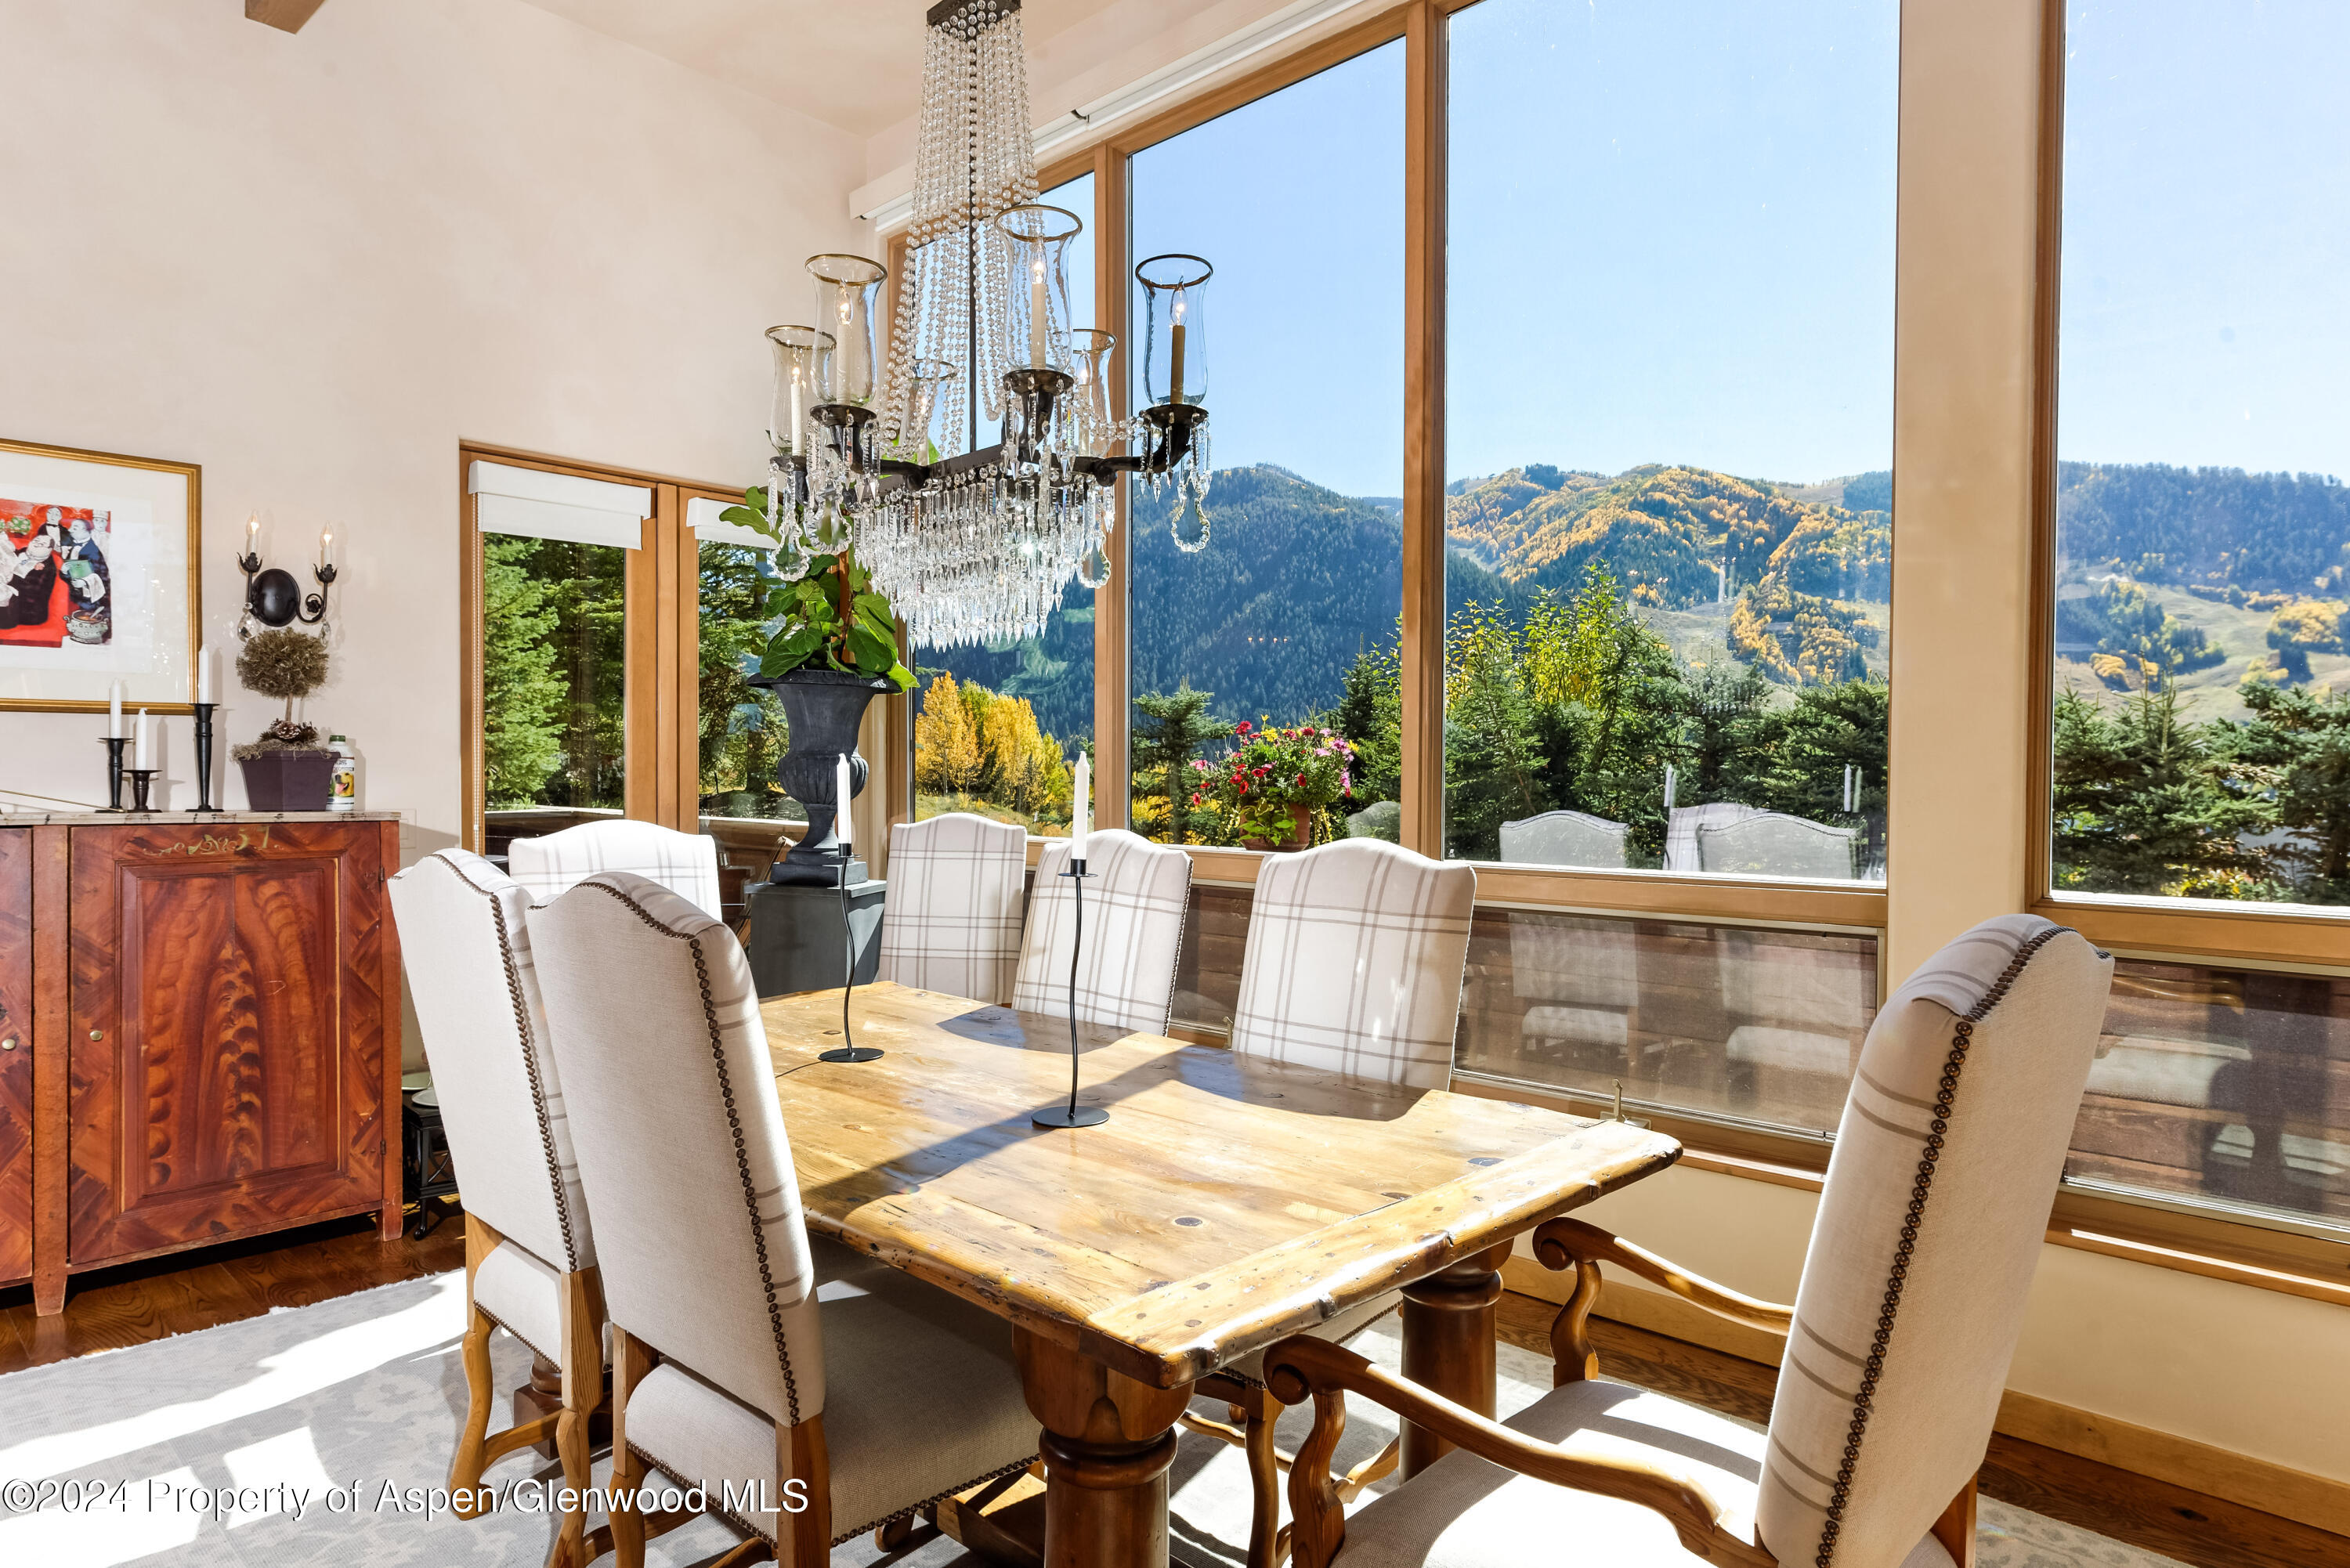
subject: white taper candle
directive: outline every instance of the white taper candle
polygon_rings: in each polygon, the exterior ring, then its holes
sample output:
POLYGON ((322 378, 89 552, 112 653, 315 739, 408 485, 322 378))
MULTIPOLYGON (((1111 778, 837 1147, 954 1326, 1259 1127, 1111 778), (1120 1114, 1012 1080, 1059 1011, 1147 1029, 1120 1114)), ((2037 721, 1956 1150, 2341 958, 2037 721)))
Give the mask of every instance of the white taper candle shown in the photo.
POLYGON ((1072 836, 1071 858, 1074 863, 1083 863, 1087 857, 1087 840, 1091 826, 1089 757, 1081 752, 1075 774, 1071 833, 1072 836))
POLYGON ((852 781, 847 753, 840 753, 836 758, 836 835, 844 852, 851 846, 853 837, 850 809, 852 781))

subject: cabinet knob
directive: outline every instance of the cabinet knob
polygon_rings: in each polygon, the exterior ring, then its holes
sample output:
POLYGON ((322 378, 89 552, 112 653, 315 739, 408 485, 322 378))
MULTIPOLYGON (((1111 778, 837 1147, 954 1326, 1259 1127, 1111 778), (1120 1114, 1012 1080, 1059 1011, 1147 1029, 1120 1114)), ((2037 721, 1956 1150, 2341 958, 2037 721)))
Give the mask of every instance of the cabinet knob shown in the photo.
POLYGON ((0 1040, 0 1051, 13 1051, 16 1049, 18 1042, 16 1037, 11 1036, 4 1040, 0 1040))
POLYGON ((89 1030, 88 1037, 91 1042, 101 1042, 105 1037, 104 1031, 98 1029, 89 1030))

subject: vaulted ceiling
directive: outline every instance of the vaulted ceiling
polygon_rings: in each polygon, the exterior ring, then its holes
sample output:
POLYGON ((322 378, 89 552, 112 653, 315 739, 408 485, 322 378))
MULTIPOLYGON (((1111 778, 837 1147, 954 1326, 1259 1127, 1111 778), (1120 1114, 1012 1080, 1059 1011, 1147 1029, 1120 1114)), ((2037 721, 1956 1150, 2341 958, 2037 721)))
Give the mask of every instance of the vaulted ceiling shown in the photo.
MULTIPOLYGON (((920 91, 924 17, 931 0, 528 0, 539 8, 865 138, 912 116, 920 91)), ((1118 0, 1023 0, 1023 29, 1032 57, 1040 44, 1115 5, 1118 0)))

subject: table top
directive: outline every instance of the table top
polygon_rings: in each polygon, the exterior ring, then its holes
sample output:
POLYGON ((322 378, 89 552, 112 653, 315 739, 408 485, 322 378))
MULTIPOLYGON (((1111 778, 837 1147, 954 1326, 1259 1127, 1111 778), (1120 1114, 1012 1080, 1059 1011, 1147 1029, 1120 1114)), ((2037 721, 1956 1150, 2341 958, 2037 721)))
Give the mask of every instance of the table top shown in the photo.
POLYGON ((1678 1142, 1625 1122, 1594 1121, 1517 1104, 1319 1072, 1149 1034, 1081 1024, 1080 1102, 1110 1111, 1106 1126, 1039 1130, 1029 1116, 1068 1095, 1068 1023, 885 982, 858 988, 851 1006, 856 1044, 884 1048, 880 1061, 850 1064, 813 1060, 840 1044, 841 996, 837 989, 771 999, 761 1005, 808 1225, 1150 1385, 1170 1388, 1363 1302, 1424 1277, 1673 1162, 1678 1142))

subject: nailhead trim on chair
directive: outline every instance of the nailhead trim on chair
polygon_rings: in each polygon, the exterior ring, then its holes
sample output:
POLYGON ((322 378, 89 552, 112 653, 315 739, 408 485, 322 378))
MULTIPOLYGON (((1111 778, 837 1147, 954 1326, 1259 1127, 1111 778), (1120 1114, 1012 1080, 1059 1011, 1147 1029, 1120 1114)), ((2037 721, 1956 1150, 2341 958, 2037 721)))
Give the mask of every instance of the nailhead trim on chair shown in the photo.
POLYGON ((1929 1134, 1920 1160, 1869 1353, 1854 1404, 1853 1416, 1815 1557, 1815 1568, 1830 1568, 1857 1461, 1922 1221, 1950 1123, 1957 1087, 1970 1050, 1974 1026, 1989 1014, 2041 946, 2071 929, 2054 927, 2025 940, 1981 1000, 1956 1023, 1952 1044, 1939 1082, 1929 1134))
POLYGON ((866 1533, 917 1513, 959 1493, 1027 1469, 1035 1460, 1036 1455, 1031 1456, 966 1480, 888 1515, 867 1521, 835 1536, 829 1545, 836 1547, 866 1533))
POLYGON ((723 1033, 716 1014, 705 953, 700 940, 671 929, 623 892, 593 877, 577 886, 595 888, 615 898, 657 933, 689 943, 702 1002, 712 1054, 728 1121, 775 1347, 785 1384, 788 1426, 801 1424, 796 1386, 757 1201, 755 1183, 748 1163, 746 1139, 723 1051, 723 1033))
POLYGON ((525 1069, 563 1243, 567 1272, 578 1272, 579 1265, 559 1162, 555 1147, 541 1074, 532 1039, 533 1033, 517 970, 514 961, 510 932, 500 903, 495 894, 473 882, 458 866, 436 855, 431 858, 439 860, 463 886, 484 898, 490 906, 525 1069))

